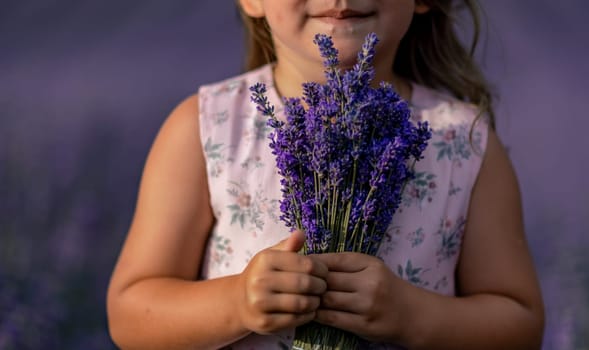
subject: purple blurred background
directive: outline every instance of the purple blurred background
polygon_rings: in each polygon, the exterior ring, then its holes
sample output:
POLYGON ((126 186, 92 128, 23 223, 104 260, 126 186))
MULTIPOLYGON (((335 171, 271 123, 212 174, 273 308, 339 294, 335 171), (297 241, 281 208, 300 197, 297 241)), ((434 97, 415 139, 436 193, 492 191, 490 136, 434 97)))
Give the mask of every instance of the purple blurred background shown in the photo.
MULTIPOLYGON (((0 10, 0 349, 113 349, 106 330, 104 290, 131 218, 140 174, 148 148, 165 116, 184 97, 196 91, 199 84, 219 80, 240 72, 242 65, 242 33, 233 2, 216 0, 36 1, 2 0, 0 10)), ((589 349, 589 238, 586 234, 589 214, 589 195, 584 175, 589 173, 586 107, 588 99, 586 85, 589 80, 589 41, 586 37, 586 19, 589 3, 579 0, 547 1, 486 0, 482 2, 489 20, 488 36, 479 58, 501 98, 497 103, 499 132, 509 149, 521 183, 528 237, 539 274, 547 307, 547 324, 544 349, 589 349)))

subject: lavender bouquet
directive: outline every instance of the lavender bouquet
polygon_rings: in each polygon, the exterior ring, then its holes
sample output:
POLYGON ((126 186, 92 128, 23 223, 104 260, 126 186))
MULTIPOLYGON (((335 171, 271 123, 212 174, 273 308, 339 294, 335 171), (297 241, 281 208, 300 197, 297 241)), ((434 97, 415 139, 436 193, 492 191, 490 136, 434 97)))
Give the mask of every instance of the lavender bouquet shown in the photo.
MULTIPOLYGON (((421 158, 431 133, 427 123, 413 124, 410 120, 410 111, 407 103, 395 92, 390 84, 383 83, 377 88, 370 87, 375 74, 372 64, 378 38, 372 33, 366 37, 354 68, 344 71, 339 70, 338 50, 334 48, 331 38, 322 34, 317 34, 314 41, 324 60, 326 84, 310 82, 303 84, 303 98, 284 98, 285 123, 276 117, 274 107, 267 101, 265 85, 258 83, 251 87, 252 99, 261 113, 268 117, 268 124, 273 130, 270 135, 270 146, 275 157, 282 184, 281 219, 289 227, 303 230, 306 234, 306 242, 303 249, 304 254, 350 251, 376 255, 383 237, 400 202, 404 183, 413 176, 413 163, 421 158)), ((360 340, 355 335, 324 325, 310 323, 297 328, 292 349, 356 349, 360 340)))

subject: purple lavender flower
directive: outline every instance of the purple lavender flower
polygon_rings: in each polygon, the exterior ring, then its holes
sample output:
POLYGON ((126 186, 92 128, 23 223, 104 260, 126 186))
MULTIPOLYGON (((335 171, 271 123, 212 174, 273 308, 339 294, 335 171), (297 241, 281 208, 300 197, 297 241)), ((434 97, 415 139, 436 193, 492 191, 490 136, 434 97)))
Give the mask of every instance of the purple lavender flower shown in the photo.
MULTIPOLYGON (((304 83, 302 99, 284 99, 286 123, 277 119, 265 95, 267 90, 262 83, 251 87, 253 101, 261 113, 268 117, 268 125, 274 129, 270 136, 270 146, 274 154, 281 179, 283 197, 281 203, 282 219, 288 227, 302 229, 306 234, 305 254, 352 251, 376 255, 383 237, 401 200, 404 183, 413 176, 412 164, 420 158, 432 133, 426 123, 411 124, 409 106, 393 89, 390 84, 383 83, 377 88, 370 87, 374 76, 373 61, 378 37, 373 33, 367 36, 353 68, 342 73, 338 67, 338 52, 329 36, 318 34, 314 39, 324 60, 326 84, 304 83)), ((350 334, 315 324, 311 324, 298 328, 295 343, 301 349, 318 349, 317 345, 322 344, 331 349, 329 342, 345 338, 345 344, 357 344, 359 340, 350 334)))

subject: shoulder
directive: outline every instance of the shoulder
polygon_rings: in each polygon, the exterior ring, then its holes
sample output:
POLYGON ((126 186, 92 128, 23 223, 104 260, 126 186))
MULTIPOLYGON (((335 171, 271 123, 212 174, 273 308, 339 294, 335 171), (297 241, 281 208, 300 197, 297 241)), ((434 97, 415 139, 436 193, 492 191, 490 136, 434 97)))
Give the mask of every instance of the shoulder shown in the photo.
POLYGON ((193 94, 186 97, 175 106, 164 121, 158 133, 154 146, 157 146, 161 147, 163 143, 167 144, 181 142, 181 140, 193 140, 194 137, 198 137, 199 120, 199 108, 200 102, 198 94, 193 94))
POLYGON ((198 151, 200 147, 199 128, 199 105, 200 103, 198 94, 194 94, 185 98, 177 104, 169 114, 161 126, 152 146, 148 159, 148 168, 151 163, 164 164, 172 165, 169 162, 177 162, 182 163, 184 159, 194 158, 194 153, 198 151))
POLYGON ((211 105, 211 103, 217 103, 215 97, 231 95, 245 95, 249 96, 249 87, 257 82, 263 82, 272 81, 272 77, 271 66, 268 65, 228 78, 216 82, 208 83, 199 86, 198 91, 182 100, 172 111, 165 122, 164 126, 169 125, 172 127, 177 126, 189 126, 186 124, 192 124, 197 128, 199 120, 199 115, 208 110, 207 106, 211 105))
POLYGON ((450 126, 465 125, 472 126, 474 122, 488 124, 485 115, 481 115, 480 109, 476 105, 458 99, 452 96, 447 92, 435 90, 425 86, 417 84, 413 84, 413 94, 411 103, 422 120, 427 121, 434 130, 439 129, 444 129, 450 126))
POLYGON ((418 121, 427 121, 432 130, 431 149, 437 160, 446 159, 454 164, 463 165, 469 164, 471 166, 464 166, 476 172, 480 167, 487 145, 487 140, 490 128, 487 118, 476 105, 460 100, 447 93, 439 91, 417 84, 413 84, 413 94, 411 102, 414 118, 418 121))
MULTIPOLYGON (((241 125, 245 122, 250 122, 257 114, 255 106, 251 101, 251 96, 250 87, 258 83, 265 83, 268 87, 273 86, 272 65, 266 65, 257 69, 226 79, 216 82, 200 86, 198 90, 199 112, 199 120, 202 140, 206 140, 211 134, 215 134, 223 131, 218 129, 223 129, 228 125, 236 126, 241 125)), ((270 98, 275 105, 278 98, 272 98, 277 94, 271 94, 270 98)), ((222 138, 228 135, 222 134, 222 138)))
POLYGON ((192 119, 198 116, 199 104, 199 94, 195 93, 186 97, 178 103, 169 115, 168 119, 179 120, 192 119))
POLYGON ((198 92, 202 100, 209 96, 217 96, 231 94, 243 94, 248 92, 249 87, 257 82, 263 82, 270 83, 272 80, 272 74, 271 65, 267 65, 245 72, 235 76, 218 81, 205 84, 199 87, 198 92))

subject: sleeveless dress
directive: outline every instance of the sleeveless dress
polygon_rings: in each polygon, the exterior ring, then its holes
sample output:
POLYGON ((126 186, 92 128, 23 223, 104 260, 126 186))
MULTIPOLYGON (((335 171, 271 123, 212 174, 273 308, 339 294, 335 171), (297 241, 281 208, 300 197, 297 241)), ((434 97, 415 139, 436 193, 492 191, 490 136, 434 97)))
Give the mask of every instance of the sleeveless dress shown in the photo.
MULTIPOLYGON (((252 257, 259 251, 275 244, 288 236, 289 231, 279 219, 280 181, 267 136, 270 129, 266 124, 266 118, 259 113, 250 99, 249 87, 258 82, 266 83, 268 90, 268 98, 280 116, 282 103, 273 85, 272 65, 267 65, 234 78, 200 87, 199 91, 200 111, 200 137, 205 155, 211 204, 215 218, 215 223, 208 241, 201 270, 201 279, 210 279, 242 272, 252 257)), ((412 284, 444 295, 455 296, 455 271, 463 237, 471 191, 479 171, 486 144, 488 125, 482 118, 472 127, 478 110, 473 106, 414 83, 410 104, 414 121, 427 120, 432 128, 432 136, 421 160, 416 163, 416 176, 405 187, 401 203, 381 245, 378 255, 398 276, 412 284)), ((252 334, 227 347, 229 349, 289 349, 292 341, 293 330, 274 335, 266 336, 252 334)), ((395 349, 394 344, 373 344, 372 349, 395 349)))

